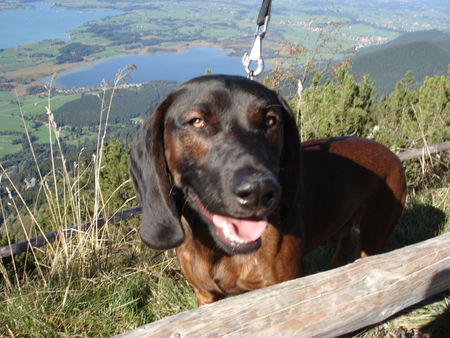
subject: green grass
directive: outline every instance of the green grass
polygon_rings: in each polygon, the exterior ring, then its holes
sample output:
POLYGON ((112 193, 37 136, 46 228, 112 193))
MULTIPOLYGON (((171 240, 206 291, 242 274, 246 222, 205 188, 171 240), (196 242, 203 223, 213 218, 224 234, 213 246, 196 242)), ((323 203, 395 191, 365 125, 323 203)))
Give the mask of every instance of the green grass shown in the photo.
POLYGON ((17 116, 0 115, 0 126, 1 126, 0 130, 5 131, 14 131, 23 132, 23 123, 19 117, 17 116))
POLYGON ((63 131, 63 135, 65 136, 64 140, 66 144, 78 146, 80 144, 84 144, 95 141, 97 138, 97 133, 90 131, 85 131, 85 133, 81 136, 74 135, 71 133, 64 130, 63 131))
POLYGON ((342 31, 343 33, 355 36, 361 36, 382 37, 392 39, 398 36, 398 34, 393 32, 387 31, 380 28, 375 28, 371 26, 367 25, 359 24, 352 24, 350 25, 348 24, 343 26, 342 31))
POLYGON ((13 99, 14 97, 13 92, 7 91, 0 91, 0 109, 5 102, 3 101, 9 101, 13 99))
MULTIPOLYGON (((13 154, 21 150, 21 145, 14 145, 13 146, 12 141, 18 137, 16 136, 0 136, 0 157, 2 157, 6 155, 13 154)), ((1 124, 1 120, 0 118, 0 122, 1 124)))
MULTIPOLYGON (((0 107, 0 114, 5 115, 10 115, 19 117, 22 111, 23 115, 28 117, 32 117, 46 113, 46 107, 48 104, 48 98, 45 93, 38 96, 32 95, 28 95, 17 97, 19 98, 15 97, 11 100, 14 102, 4 102, 0 107)), ((75 94, 73 95, 56 95, 52 97, 51 104, 51 108, 55 110, 59 108, 66 103, 77 99, 81 97, 81 94, 75 94)), ((8 129, 2 129, 2 126, 0 124, 0 131, 4 130, 6 131, 8 129)))
POLYGON ((195 307, 195 299, 190 287, 179 272, 173 257, 150 251, 143 247, 138 236, 135 234, 127 239, 128 244, 116 249, 111 237, 109 245, 113 252, 107 253, 106 247, 96 254, 97 259, 113 259, 110 264, 91 268, 97 271, 90 276, 80 278, 75 275, 71 278, 60 278, 56 277, 45 286, 30 283, 21 289, 3 293, 0 297, 0 316, 2 322, 1 335, 9 335, 10 331, 16 336, 32 334, 38 336, 54 336, 58 335, 71 336, 79 335, 88 336, 111 336, 175 313, 195 307))

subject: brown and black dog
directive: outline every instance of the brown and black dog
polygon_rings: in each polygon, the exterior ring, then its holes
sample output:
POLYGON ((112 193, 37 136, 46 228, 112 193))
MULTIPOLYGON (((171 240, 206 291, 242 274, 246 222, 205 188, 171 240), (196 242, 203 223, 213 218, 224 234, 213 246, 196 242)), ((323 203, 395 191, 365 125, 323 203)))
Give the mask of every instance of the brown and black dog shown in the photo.
POLYGON ((399 158, 385 147, 373 141, 352 137, 326 139, 300 144, 298 129, 289 108, 277 94, 258 83, 241 77, 223 76, 205 76, 186 82, 159 104, 141 130, 132 149, 130 171, 143 212, 140 230, 142 240, 152 248, 161 249, 177 248, 177 255, 184 274, 193 286, 200 306, 228 296, 267 286, 301 276, 301 259, 304 254, 330 240, 337 241, 335 264, 344 264, 349 240, 350 227, 356 223, 359 227, 359 246, 355 257, 363 257, 381 252, 402 211, 405 198, 405 178, 399 158))

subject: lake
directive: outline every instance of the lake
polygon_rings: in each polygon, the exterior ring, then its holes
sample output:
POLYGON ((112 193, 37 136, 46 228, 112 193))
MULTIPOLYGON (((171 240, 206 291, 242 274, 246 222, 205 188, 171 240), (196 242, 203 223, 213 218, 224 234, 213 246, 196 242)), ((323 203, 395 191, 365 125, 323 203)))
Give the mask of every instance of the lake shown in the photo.
POLYGON ((142 54, 113 57, 99 60, 95 62, 91 65, 76 67, 61 72, 56 80, 55 86, 60 88, 81 87, 89 87, 98 86, 103 80, 112 81, 116 73, 125 66, 133 64, 137 66, 137 69, 131 73, 131 78, 126 82, 133 83, 137 83, 155 80, 164 80, 185 81, 197 76, 203 75, 209 68, 213 74, 220 74, 237 75, 246 76, 245 71, 241 61, 241 57, 230 56, 228 52, 216 48, 200 46, 194 47, 190 47, 179 53, 157 54, 142 54))
MULTIPOLYGON (((99 60, 90 65, 72 68, 61 72, 54 85, 61 88, 98 86, 104 80, 112 81, 117 71, 131 64, 137 65, 137 69, 131 73, 130 83, 136 83, 154 80, 166 80, 185 81, 194 77, 204 74, 206 70, 211 70, 213 74, 246 75, 241 62, 241 57, 230 56, 227 51, 211 47, 197 46, 187 48, 179 53, 157 54, 146 54, 119 56, 99 60)), ((49 39, 68 39, 67 32, 89 21, 97 20, 109 16, 120 15, 120 11, 97 10, 93 11, 84 11, 57 9, 53 8, 52 4, 36 2, 25 3, 34 9, 19 9, 0 11, 0 32, 8 32, 8 34, 0 34, 0 48, 13 48, 28 43, 49 39)), ((49 80, 44 78, 44 82, 49 80)))
POLYGON ((120 11, 105 10, 85 11, 68 10, 52 8, 52 4, 33 2, 26 5, 32 5, 35 9, 17 9, 0 11, 0 48, 14 48, 21 45, 48 39, 68 39, 67 32, 82 25, 87 22, 100 19, 109 16, 121 15, 120 11))

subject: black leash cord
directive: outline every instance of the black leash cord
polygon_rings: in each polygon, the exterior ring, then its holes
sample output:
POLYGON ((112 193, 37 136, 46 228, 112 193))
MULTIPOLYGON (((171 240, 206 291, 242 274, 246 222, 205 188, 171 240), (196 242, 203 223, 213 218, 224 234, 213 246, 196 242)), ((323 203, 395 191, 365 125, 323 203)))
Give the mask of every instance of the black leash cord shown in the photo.
POLYGON ((264 62, 262 56, 262 41, 267 31, 268 24, 270 17, 271 4, 271 0, 263 0, 259 14, 257 20, 257 27, 255 35, 255 40, 252 48, 249 54, 245 53, 242 60, 246 72, 249 79, 253 79, 254 77, 259 75, 263 72, 264 68, 264 62), (256 68, 252 66, 252 63, 256 64, 256 68))
POLYGON ((266 17, 270 17, 271 5, 272 0, 263 0, 259 14, 257 20, 257 26, 261 26, 264 25, 266 18, 266 17))

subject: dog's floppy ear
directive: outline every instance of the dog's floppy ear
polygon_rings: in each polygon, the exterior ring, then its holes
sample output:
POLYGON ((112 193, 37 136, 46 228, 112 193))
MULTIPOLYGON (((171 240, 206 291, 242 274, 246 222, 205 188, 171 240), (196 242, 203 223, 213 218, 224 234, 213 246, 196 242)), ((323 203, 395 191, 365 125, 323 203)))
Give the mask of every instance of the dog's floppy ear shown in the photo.
POLYGON ((278 95, 278 99, 282 105, 283 109, 284 130, 283 131, 283 145, 280 163, 280 170, 279 179, 282 187, 281 214, 285 216, 283 222, 289 227, 289 221, 292 217, 297 218, 296 214, 300 209, 299 203, 301 178, 301 150, 299 130, 294 116, 289 106, 285 100, 278 95))
POLYGON ((176 97, 176 93, 172 93, 155 109, 140 131, 131 150, 130 171, 135 191, 142 207, 142 218, 140 228, 140 234, 143 242, 152 248, 162 250, 176 247, 184 241, 184 232, 181 225, 175 201, 171 193, 171 186, 164 153, 163 132, 166 112, 176 97))

